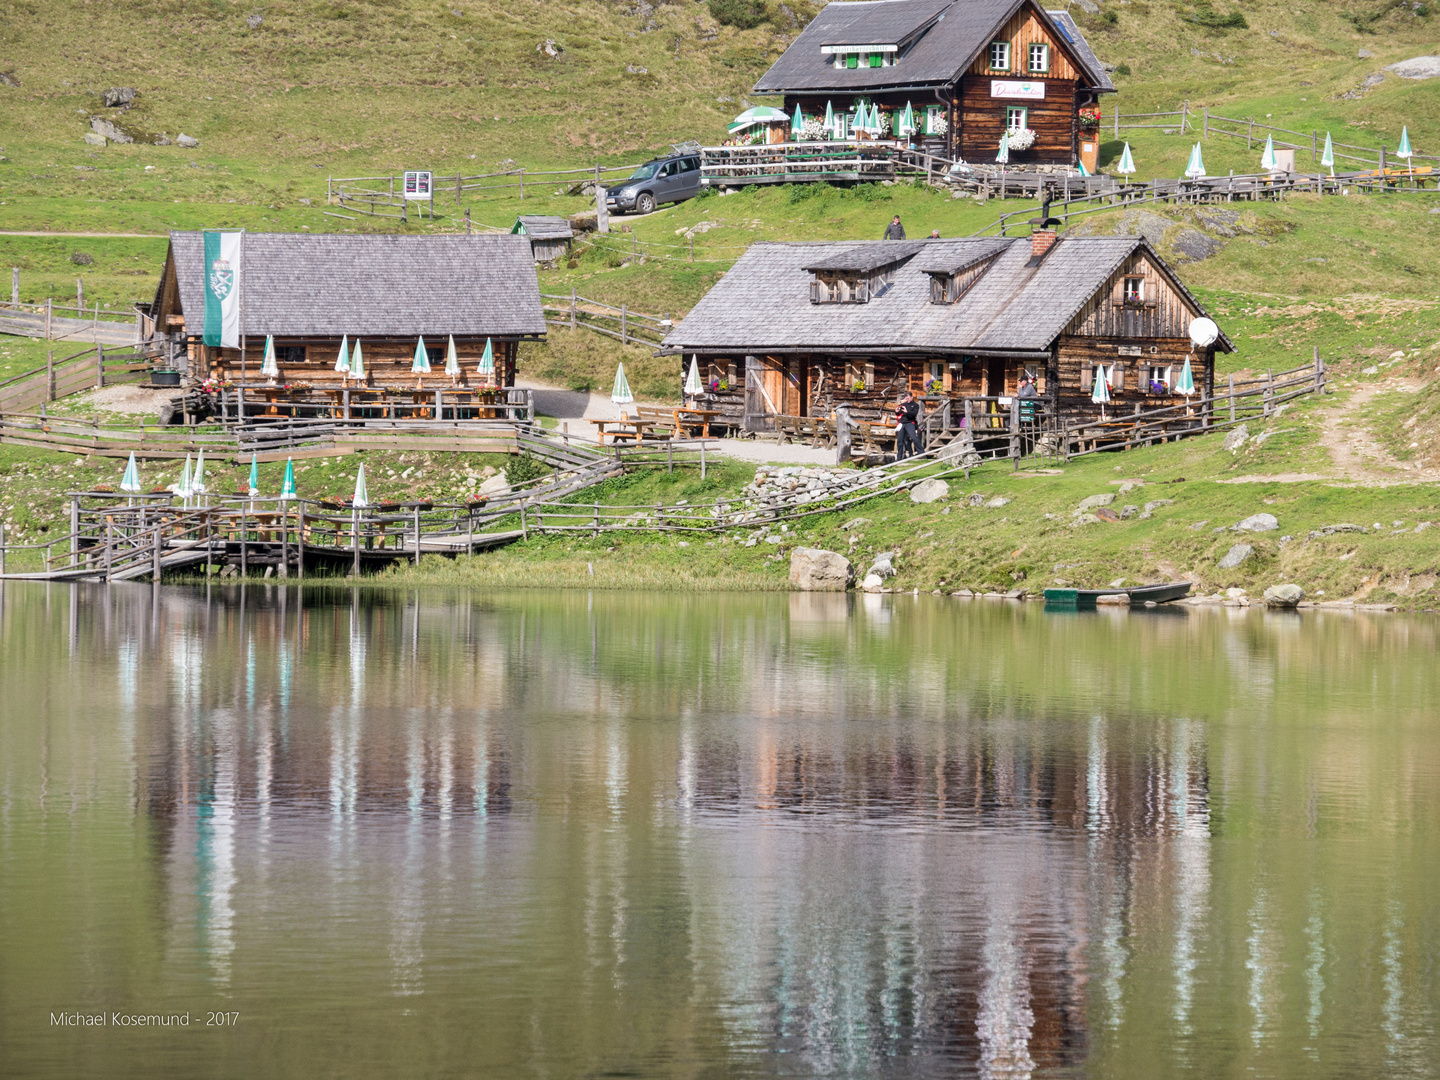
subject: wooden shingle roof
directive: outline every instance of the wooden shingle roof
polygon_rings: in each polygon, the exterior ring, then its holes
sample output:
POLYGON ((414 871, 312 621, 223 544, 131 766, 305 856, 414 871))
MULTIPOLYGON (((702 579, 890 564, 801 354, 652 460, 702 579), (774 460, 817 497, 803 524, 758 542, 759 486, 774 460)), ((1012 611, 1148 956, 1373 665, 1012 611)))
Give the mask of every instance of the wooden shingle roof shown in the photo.
MULTIPOLYGON (((1031 265, 1031 240, 988 238, 924 241, 921 252, 897 268, 891 288, 866 303, 814 304, 810 298, 811 275, 803 269, 862 248, 884 246, 887 242, 755 243, 664 340, 666 349, 737 353, 792 352, 836 352, 1043 353, 1138 248, 1144 248, 1163 271, 1165 264, 1142 237, 1065 237, 1058 240, 1039 265, 1031 265), (929 268, 964 268, 990 256, 994 260, 957 304, 931 304, 929 268)), ((1204 313, 1200 303, 1166 270, 1167 275, 1198 313, 1204 313)), ((1233 348, 1222 334, 1220 348, 1233 348)))
MULTIPOLYGON (((543 335, 545 326, 529 238, 510 234, 433 236, 322 235, 247 233, 244 240, 243 289, 244 332, 248 335, 406 337, 425 334, 513 337, 543 335)), ((204 314, 203 233, 171 232, 170 239, 182 307, 192 334, 199 334, 204 314)))
POLYGON ((512 233, 525 235, 534 240, 544 240, 571 239, 574 235, 573 230, 567 219, 559 216, 520 215, 512 229, 512 233))

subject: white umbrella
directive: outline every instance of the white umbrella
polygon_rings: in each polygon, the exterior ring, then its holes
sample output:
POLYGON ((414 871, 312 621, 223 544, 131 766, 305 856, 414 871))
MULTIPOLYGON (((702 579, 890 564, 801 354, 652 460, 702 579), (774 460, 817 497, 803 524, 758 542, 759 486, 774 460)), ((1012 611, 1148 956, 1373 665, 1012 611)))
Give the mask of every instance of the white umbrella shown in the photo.
POLYGON ((793 115, 791 119, 791 135, 798 139, 803 130, 804 118, 799 102, 797 101, 793 115))
POLYGON ((128 462, 120 483, 120 487, 122 491, 132 494, 138 493, 141 489, 141 484, 138 472, 138 467, 133 450, 129 456, 128 462))
POLYGON ((824 123, 823 125, 825 133, 833 138, 835 135, 834 129, 835 125, 835 120, 832 103, 827 100, 824 123))
POLYGON ((1192 179, 1199 179, 1205 175, 1205 170, 1202 158, 1201 144, 1197 142, 1194 146, 1185 172, 1185 176, 1192 179))
POLYGON ((366 378, 366 373, 360 339, 357 338, 357 342, 350 355, 350 375, 363 383, 366 378))
POLYGON ((1124 145, 1121 157, 1116 170, 1123 175, 1133 174, 1137 171, 1128 141, 1124 145))
POLYGON ((689 396, 697 396, 703 393, 703 386, 698 366, 698 356, 692 356, 692 360, 684 386, 684 393, 689 396))
POLYGON ((916 125, 911 101, 907 101, 905 109, 901 117, 897 134, 902 138, 907 138, 914 135, 916 131, 916 125))
POLYGON ((350 364, 348 344, 348 335, 344 335, 334 368, 335 372, 340 373, 347 378, 350 372, 350 364))
POLYGON ((356 485, 352 505, 357 508, 363 508, 369 506, 368 495, 368 488, 366 483, 364 466, 362 462, 357 472, 356 485))
POLYGON ((728 126, 728 131, 732 133, 749 127, 765 125, 775 122, 785 122, 791 118, 782 110, 767 106, 758 106, 747 110, 738 116, 728 126))
POLYGON ((259 482, 258 455, 252 452, 252 460, 248 486, 248 494, 251 499, 259 497, 259 482))
POLYGON ((493 381, 495 369, 493 350, 491 340, 487 338, 486 346, 477 368, 477 373, 489 381, 493 381))
POLYGON ((1187 355, 1183 368, 1175 387, 1176 392, 1188 398, 1196 392, 1189 356, 1187 355))
POLYGON ((452 377, 452 382, 457 381, 461 371, 453 335, 449 335, 445 373, 452 377))
POLYGON ((1001 136, 999 144, 999 150, 995 160, 999 163, 1008 163, 1009 157, 1008 132, 1001 136))
POLYGON ((267 335, 265 350, 261 370, 261 374, 273 380, 278 378, 279 372, 273 341, 273 336, 267 335))
POLYGON ((1272 136, 1267 136, 1267 141, 1262 156, 1260 164, 1262 169, 1269 171, 1275 171, 1278 167, 1278 162, 1275 153, 1272 136))
POLYGON ((180 476, 175 484, 169 489, 187 503, 191 496, 192 458, 188 453, 180 476))
POLYGON ((1396 151, 1396 157, 1407 160, 1407 168, 1412 167, 1413 163, 1409 160, 1413 157, 1413 153, 1408 136, 1408 126, 1402 126, 1402 134, 1399 146, 1396 151))
POLYGON ((623 361, 618 366, 611 397, 611 401, 622 407, 621 412, 623 417, 628 412, 623 407, 634 400, 624 372, 623 361))
POLYGON ((1101 405, 1101 418, 1105 417, 1104 405, 1111 400, 1109 380, 1109 367, 1102 365, 1096 368, 1095 384, 1092 393, 1092 402, 1096 403, 1101 405))
POLYGON ((193 478, 191 482, 190 489, 192 494, 203 494, 206 490, 206 486, 204 476, 204 466, 203 447, 198 453, 193 478))
POLYGON ((1332 178, 1334 175, 1334 165, 1335 159, 1331 134, 1327 130, 1327 135, 1325 144, 1320 163, 1322 167, 1329 167, 1332 178))

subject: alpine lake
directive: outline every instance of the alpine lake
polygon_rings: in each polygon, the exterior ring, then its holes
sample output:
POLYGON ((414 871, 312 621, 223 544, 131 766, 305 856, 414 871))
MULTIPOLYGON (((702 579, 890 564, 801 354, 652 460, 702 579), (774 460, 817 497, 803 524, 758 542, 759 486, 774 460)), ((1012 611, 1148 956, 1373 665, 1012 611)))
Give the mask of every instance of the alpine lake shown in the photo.
POLYGON ((889 595, 386 591, 371 588, 72 586, 9 582, 0 603, 0 1074, 8 1078, 378 1077, 1431 1077, 1440 1063, 1440 622, 1429 616, 1218 608, 1049 614, 1039 605, 889 595))

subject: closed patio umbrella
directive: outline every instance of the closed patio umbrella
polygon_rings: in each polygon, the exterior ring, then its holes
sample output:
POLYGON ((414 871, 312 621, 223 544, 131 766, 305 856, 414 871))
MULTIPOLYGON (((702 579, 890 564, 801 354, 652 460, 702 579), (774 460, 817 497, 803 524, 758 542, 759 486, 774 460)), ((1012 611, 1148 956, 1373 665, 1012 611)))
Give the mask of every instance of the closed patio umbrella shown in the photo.
POLYGON ((793 116, 791 118, 791 135, 798 139, 803 129, 804 119, 800 105, 797 100, 793 116))
POLYGON ((335 372, 340 373, 347 380, 350 372, 350 364, 348 344, 348 334, 342 338, 342 343, 339 350, 334 368, 335 372))
POLYGON ((1096 368, 1096 376, 1092 393, 1092 402, 1096 403, 1101 405, 1101 420, 1105 418, 1104 405, 1111 400, 1109 380, 1109 373, 1111 369, 1107 366, 1101 365, 1096 368))
POLYGON ((412 363, 412 373, 417 373, 417 387, 423 386, 423 375, 432 371, 426 347, 422 336, 417 339, 417 343, 412 363))
POLYGON ((267 377, 273 381, 278 379, 279 373, 278 364, 274 347, 272 335, 267 335, 261 370, 261 374, 267 377))
POLYGON ((455 343, 452 333, 449 337, 445 370, 446 374, 450 375, 452 379, 452 384, 458 383, 458 377, 462 374, 455 343))
POLYGON ((369 506, 368 495, 368 488, 366 482, 364 464, 362 463, 357 471, 356 484, 352 505, 357 508, 363 508, 369 506))
POLYGON ((206 487, 204 473, 204 466, 203 447, 198 453, 195 468, 191 485, 191 493, 197 495, 202 494, 206 491, 206 487))
POLYGON ((297 498, 294 469, 292 458, 287 458, 287 461, 280 499, 288 500, 297 498))
POLYGON ((1329 168, 1331 176, 1334 177, 1334 165, 1335 159, 1331 134, 1327 131, 1326 139, 1320 162, 1321 166, 1329 168))
POLYGON ((491 339, 487 338, 486 345, 477 369, 478 374, 493 385, 495 369, 493 350, 491 339))
POLYGON ((1117 167, 1117 172, 1127 176, 1137 171, 1128 141, 1124 145, 1121 157, 1117 167))
POLYGON ((634 399, 624 372, 623 361, 617 367, 617 371, 611 396, 611 400, 621 407, 622 417, 628 412, 622 407, 634 401, 634 399))
POLYGON ((1188 354, 1175 387, 1175 392, 1188 397, 1196 392, 1189 356, 1188 354))
POLYGON ((899 133, 902 138, 908 138, 912 136, 916 133, 916 127, 913 110, 911 102, 907 101, 905 108, 900 120, 900 131, 899 133))
POLYGON ((192 492, 191 488, 192 476, 192 460, 188 453, 180 476, 170 489, 188 505, 192 492))
POLYGON ((1265 145, 1260 164, 1262 169, 1269 171, 1273 171, 1277 169, 1278 163, 1275 153, 1273 142, 1273 136, 1267 136, 1267 140, 1265 145))
POLYGON ((1194 146, 1185 172, 1185 176, 1192 179, 1202 178, 1205 174, 1205 169, 1202 157, 1201 144, 1197 142, 1194 146))
POLYGON ((366 373, 360 339, 357 338, 356 344, 351 352, 350 359, 350 375, 363 383, 366 378, 366 373))
POLYGON ((135 494, 141 490, 141 486, 136 459, 133 450, 129 456, 127 465, 120 482, 120 489, 126 493, 135 494))
POLYGON ((834 139, 835 136, 835 120, 832 103, 827 99, 824 123, 824 129, 826 134, 834 139))
POLYGON ((692 356, 692 360, 684 386, 684 393, 689 396, 697 396, 703 393, 703 386, 698 366, 698 356, 692 356))
POLYGON ((999 144, 999 149, 995 160, 999 163, 1008 163, 1009 157, 1008 132, 1001 136, 999 144))
POLYGON ((1396 151, 1396 157, 1406 159, 1408 168, 1412 167, 1411 159, 1413 155, 1413 151, 1408 136, 1408 126, 1402 126, 1402 134, 1399 145, 1396 151))
POLYGON ((258 456, 252 452, 252 460, 248 485, 248 496, 253 499, 259 497, 259 481, 258 456))

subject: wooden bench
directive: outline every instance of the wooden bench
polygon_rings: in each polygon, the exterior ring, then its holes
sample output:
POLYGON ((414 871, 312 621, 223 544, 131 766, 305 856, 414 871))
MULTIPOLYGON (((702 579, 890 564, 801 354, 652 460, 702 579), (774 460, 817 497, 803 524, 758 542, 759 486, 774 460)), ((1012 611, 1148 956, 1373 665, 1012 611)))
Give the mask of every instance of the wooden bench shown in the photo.
POLYGON ((672 411, 661 408, 640 406, 636 408, 637 417, 641 420, 653 426, 650 434, 657 438, 671 438, 678 434, 678 429, 672 411))
POLYGON ((822 417, 776 415, 777 441, 782 442, 791 440, 805 441, 813 447, 829 447, 834 445, 836 433, 834 424, 822 417))

